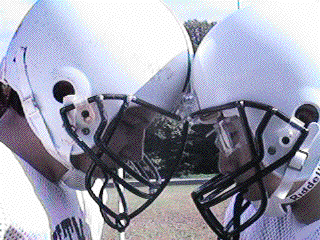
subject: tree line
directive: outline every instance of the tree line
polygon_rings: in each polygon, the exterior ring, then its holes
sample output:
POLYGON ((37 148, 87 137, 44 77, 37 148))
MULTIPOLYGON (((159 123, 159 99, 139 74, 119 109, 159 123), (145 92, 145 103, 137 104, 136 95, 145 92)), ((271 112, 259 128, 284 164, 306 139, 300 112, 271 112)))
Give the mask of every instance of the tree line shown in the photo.
MULTIPOLYGON (((183 162, 178 170, 177 175, 199 174, 210 174, 218 172, 217 166, 218 154, 218 150, 215 145, 215 134, 208 134, 208 132, 211 132, 213 126, 207 125, 193 125, 190 129, 185 151, 183 162)), ((191 40, 194 52, 195 53, 202 40, 211 29, 213 27, 217 24, 217 22, 199 21, 195 19, 193 20, 189 20, 184 23, 184 25, 188 33, 191 40)))
MULTIPOLYGON (((175 177, 179 177, 183 175, 198 174, 211 174, 217 172, 218 149, 215 146, 215 134, 207 134, 212 131, 212 125, 195 125, 189 128, 189 134, 182 162, 175 174, 175 177)), ((178 159, 174 159, 177 148, 181 142, 181 134, 174 122, 160 116, 157 120, 152 123, 148 130, 148 133, 146 137, 145 151, 149 153, 149 157, 158 162, 158 168, 162 175, 170 168, 170 163, 178 159), (172 149, 169 151, 163 151, 163 149, 172 149)), ((216 22, 199 21, 195 19, 184 22, 184 25, 189 35, 195 52, 203 39, 210 29, 216 25, 216 22)))
POLYGON ((184 21, 184 26, 186 29, 191 40, 193 47, 195 53, 199 45, 202 40, 212 27, 213 27, 218 23, 216 22, 200 21, 199 21, 195 19, 193 20, 189 20, 185 22, 184 21))

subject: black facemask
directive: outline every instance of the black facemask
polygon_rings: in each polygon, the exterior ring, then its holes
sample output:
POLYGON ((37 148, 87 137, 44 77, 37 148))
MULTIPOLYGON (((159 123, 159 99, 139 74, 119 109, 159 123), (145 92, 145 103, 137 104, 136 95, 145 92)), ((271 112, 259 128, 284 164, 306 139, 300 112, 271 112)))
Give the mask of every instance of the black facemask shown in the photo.
MULTIPOLYGON (((88 103, 93 105, 98 109, 100 116, 100 123, 94 135, 95 150, 91 149, 79 136, 77 132, 68 119, 68 113, 74 110, 75 106, 72 104, 61 109, 61 113, 64 125, 68 133, 74 140, 92 160, 92 164, 86 174, 86 188, 93 199, 99 206, 103 217, 106 223, 111 227, 120 231, 124 231, 129 224, 131 219, 135 217, 151 204, 159 195, 168 183, 178 165, 180 164, 188 130, 188 122, 181 120, 180 116, 164 110, 134 97, 129 97, 125 95, 106 95, 95 96, 88 99, 88 103), (141 151, 141 159, 135 160, 120 155, 112 145, 112 142, 117 142, 116 135, 118 130, 123 132, 130 131, 139 131, 144 133, 141 136, 142 145, 137 144, 141 151), (148 110, 148 115, 152 115, 152 120, 142 128, 139 124, 135 125, 135 120, 131 120, 133 124, 124 120, 129 116, 128 112, 133 106, 148 110), (105 101, 116 101, 122 106, 114 118, 109 122, 103 105, 105 101), (102 172, 104 177, 102 185, 97 188, 95 185, 95 171, 102 172), (105 161, 106 157, 112 161, 117 167, 112 169, 105 161), (123 176, 119 176, 117 169, 123 169, 123 176), (119 210, 119 201, 123 210, 119 210)), ((83 114, 86 118, 88 113, 83 114)))
POLYGON ((240 233, 260 218, 266 208, 268 200, 268 195, 263 182, 263 178, 271 172, 289 162, 294 156, 307 136, 308 132, 305 128, 292 121, 282 113, 270 106, 254 102, 246 101, 235 102, 219 107, 205 109, 192 114, 192 118, 196 119, 202 124, 200 119, 206 119, 217 112, 230 109, 236 109, 241 120, 242 126, 244 130, 251 153, 251 161, 239 167, 236 171, 231 173, 219 174, 208 181, 192 193, 192 197, 203 218, 220 239, 239 239, 240 233), (292 128, 299 132, 299 136, 292 146, 287 152, 267 166, 262 167, 261 162, 266 154, 263 140, 263 136, 268 125, 272 120, 270 119, 276 119, 284 124, 288 124, 292 128), (233 214, 233 218, 226 224, 222 224, 213 213, 212 207, 229 199, 236 195, 233 214), (245 219, 241 218, 251 203, 243 198, 253 184, 257 186, 261 201, 255 213, 245 219), (263 116, 254 134, 250 130, 246 112, 246 108, 257 109, 264 112, 263 116), (247 171, 255 172, 246 179, 240 182, 235 180, 249 172, 247 171))

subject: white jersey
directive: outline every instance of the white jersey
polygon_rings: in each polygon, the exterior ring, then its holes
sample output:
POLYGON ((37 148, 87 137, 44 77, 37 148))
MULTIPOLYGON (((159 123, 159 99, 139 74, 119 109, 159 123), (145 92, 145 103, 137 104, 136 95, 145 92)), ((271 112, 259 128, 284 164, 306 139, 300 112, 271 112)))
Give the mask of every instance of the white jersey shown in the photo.
POLYGON ((83 212, 80 207, 76 191, 62 185, 55 184, 49 181, 27 163, 11 152, 4 144, 0 143, 0 157, 1 161, 0 176, 0 239, 17 239, 38 240, 55 239, 60 240, 67 239, 80 240, 91 239, 89 226, 85 221, 85 217, 83 212))
MULTIPOLYGON (((317 221, 309 225, 301 224, 297 221, 292 212, 290 207, 287 213, 284 217, 270 217, 263 215, 255 222, 249 227, 245 231, 241 232, 240 237, 241 240, 253 240, 251 239, 260 240, 320 240, 320 220, 317 221)), ((225 219, 225 223, 229 222, 233 215, 233 209, 235 197, 233 197, 226 211, 225 219)), ((242 216, 242 219, 247 219, 251 216, 256 212, 255 207, 251 204, 249 208, 245 212, 242 216)))
POLYGON ((1 163, 0 172, 0 239, 50 239, 50 235, 49 224, 47 215, 37 197, 34 193, 33 186, 29 181, 22 168, 18 162, 15 156, 4 144, 0 143, 0 165, 1 163))

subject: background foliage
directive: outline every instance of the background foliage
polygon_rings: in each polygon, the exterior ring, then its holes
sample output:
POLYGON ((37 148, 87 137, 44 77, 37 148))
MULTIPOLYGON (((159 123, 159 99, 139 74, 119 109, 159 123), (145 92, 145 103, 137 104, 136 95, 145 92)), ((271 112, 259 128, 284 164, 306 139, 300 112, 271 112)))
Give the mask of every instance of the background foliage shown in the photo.
MULTIPOLYGON (((198 125, 194 125, 190 130, 188 139, 186 147, 185 155, 183 163, 178 171, 178 175, 211 174, 217 172, 218 149, 215 146, 215 135, 213 134, 207 135, 212 130, 212 126, 198 125)), ((189 20, 184 23, 186 29, 192 42, 194 53, 196 53, 198 47, 203 39, 206 35, 218 22, 199 21, 195 19, 193 20, 189 20)))
MULTIPOLYGON (((215 134, 207 134, 212 130, 212 126, 198 125, 194 125, 190 129, 184 156, 182 164, 179 165, 179 169, 175 172, 175 177, 187 176, 203 174, 211 174, 217 172, 217 166, 218 150, 214 145, 215 138, 215 134)), ((174 159, 176 148, 179 144, 181 140, 181 128, 177 127, 174 123, 164 118, 158 118, 148 129, 149 134, 146 137, 146 141, 145 150, 153 160, 155 162, 160 158, 158 168, 161 173, 165 175, 170 168, 169 164, 178 160, 174 159), (163 151, 163 149, 173 149, 170 151, 163 151)), ((189 35, 193 45, 194 53, 197 49, 202 40, 212 27, 216 25, 216 22, 199 21, 195 19, 184 22, 184 25, 189 35)))
POLYGON ((199 21, 195 19, 193 20, 189 20, 184 23, 184 25, 190 37, 193 47, 195 53, 199 45, 202 40, 212 27, 216 25, 217 22, 210 22, 210 23, 206 21, 199 21))

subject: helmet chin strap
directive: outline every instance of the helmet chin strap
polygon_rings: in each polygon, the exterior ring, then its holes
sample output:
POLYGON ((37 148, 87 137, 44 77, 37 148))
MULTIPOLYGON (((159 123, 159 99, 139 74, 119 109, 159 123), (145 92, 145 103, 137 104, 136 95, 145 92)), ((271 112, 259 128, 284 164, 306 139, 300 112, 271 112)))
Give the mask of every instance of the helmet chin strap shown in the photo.
MULTIPOLYGON (((69 188, 81 191, 86 191, 86 173, 82 172, 81 170, 77 170, 77 169, 73 167, 69 169, 68 170, 62 177, 60 182, 58 183, 67 185, 69 188)), ((92 178, 91 181, 93 184, 96 178, 92 178)))
MULTIPOLYGON (((315 141, 320 131, 320 126, 314 122, 309 125, 308 130, 309 131, 308 136, 300 148, 290 162, 280 183, 278 187, 274 193, 269 197, 265 214, 269 216, 278 217, 284 216, 286 212, 285 206, 281 205, 289 204, 294 202, 301 198, 311 191, 320 181, 320 161, 314 169, 308 180, 298 189, 288 196, 289 191, 291 190, 293 185, 297 180, 303 169, 305 162, 308 158, 310 149, 319 149, 320 145, 320 142, 315 141)), ((254 201, 253 204, 255 205, 260 202, 256 200, 256 204, 254 201)), ((309 161, 313 161, 310 158, 309 161)))
POLYGON ((82 191, 86 190, 85 185, 85 176, 86 174, 81 171, 74 168, 72 168, 68 170, 67 171, 62 177, 60 183, 63 183, 69 187, 73 189, 82 191))

